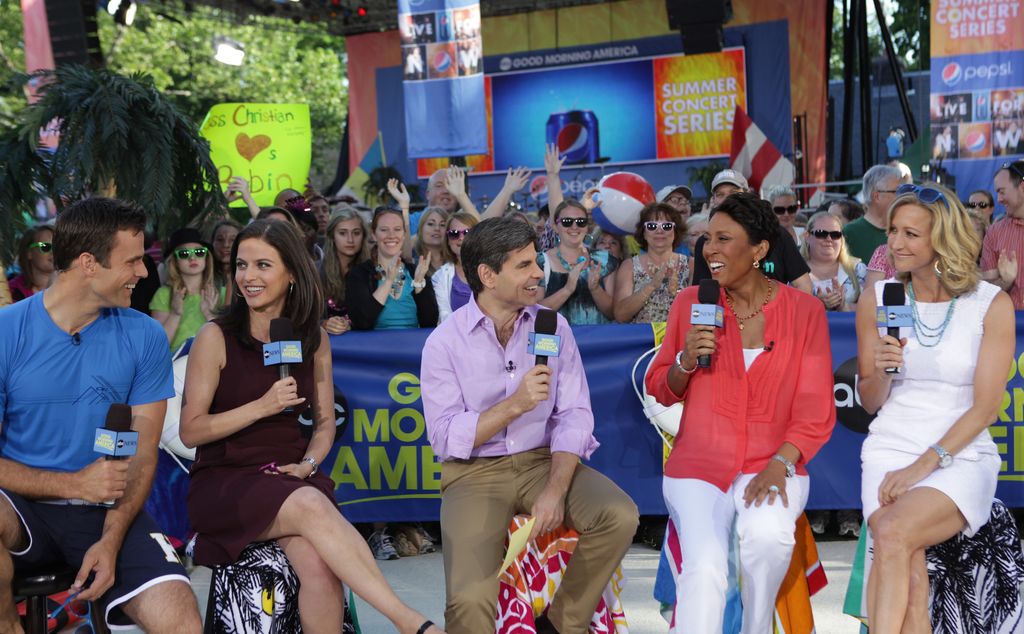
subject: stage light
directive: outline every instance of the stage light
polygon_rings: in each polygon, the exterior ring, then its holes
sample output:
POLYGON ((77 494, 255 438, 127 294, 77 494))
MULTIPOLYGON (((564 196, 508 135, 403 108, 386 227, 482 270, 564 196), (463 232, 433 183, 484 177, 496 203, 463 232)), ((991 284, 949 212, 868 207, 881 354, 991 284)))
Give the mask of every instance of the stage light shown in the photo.
POLYGON ((356 11, 357 16, 362 18, 367 16, 367 9, 363 6, 359 6, 356 11))
POLYGON ((245 55, 244 45, 230 38, 223 36, 215 36, 213 39, 213 47, 215 52, 214 59, 219 62, 227 65, 238 66, 242 65, 245 55))
POLYGON ((138 8, 136 3, 131 0, 110 0, 107 5, 107 12, 114 17, 116 23, 126 26, 131 26, 134 20, 138 8))

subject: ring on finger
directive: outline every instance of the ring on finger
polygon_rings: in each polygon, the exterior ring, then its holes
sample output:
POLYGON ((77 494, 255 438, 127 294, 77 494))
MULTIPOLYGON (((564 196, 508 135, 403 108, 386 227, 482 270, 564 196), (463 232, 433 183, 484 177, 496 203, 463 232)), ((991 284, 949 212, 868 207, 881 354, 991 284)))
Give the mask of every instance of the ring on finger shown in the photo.
POLYGON ((779 494, 780 490, 778 486, 773 484, 767 488, 770 493, 779 494))

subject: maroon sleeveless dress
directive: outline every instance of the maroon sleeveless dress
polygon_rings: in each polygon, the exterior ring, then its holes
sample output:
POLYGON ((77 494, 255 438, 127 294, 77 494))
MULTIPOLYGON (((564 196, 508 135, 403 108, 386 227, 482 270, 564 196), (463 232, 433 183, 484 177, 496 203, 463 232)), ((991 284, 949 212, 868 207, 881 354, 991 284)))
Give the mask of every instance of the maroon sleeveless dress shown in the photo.
MULTIPOLYGON (((264 474, 259 467, 272 462, 282 465, 300 463, 306 454, 309 441, 301 433, 298 418, 305 408, 305 404, 292 413, 281 413, 258 420, 229 436, 198 447, 196 460, 191 470, 187 504, 190 522, 198 535, 194 555, 195 562, 202 565, 221 565, 235 562, 243 549, 265 531, 288 496, 300 487, 313 486, 334 502, 334 483, 322 471, 305 481, 293 476, 264 474)), ((224 332, 226 360, 210 409, 211 414, 226 412, 260 398, 279 377, 278 367, 263 365, 262 349, 248 349, 231 333, 224 332)), ((315 388, 312 358, 292 367, 291 374, 296 378, 299 396, 312 403, 315 388)))

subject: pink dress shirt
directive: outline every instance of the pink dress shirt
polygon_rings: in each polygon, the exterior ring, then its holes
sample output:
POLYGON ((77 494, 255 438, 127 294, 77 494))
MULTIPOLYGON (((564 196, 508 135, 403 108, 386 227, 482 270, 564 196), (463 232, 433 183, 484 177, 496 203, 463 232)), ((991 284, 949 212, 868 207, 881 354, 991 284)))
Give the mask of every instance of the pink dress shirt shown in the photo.
POLYGON ((435 329, 424 345, 421 364, 421 395, 429 440, 436 456, 442 461, 475 457, 500 457, 544 447, 588 458, 599 445, 593 436, 593 419, 588 386, 579 352, 567 321, 558 314, 556 334, 561 337, 559 356, 547 359, 553 371, 550 397, 535 408, 518 418, 477 448, 473 447, 479 417, 484 412, 512 395, 519 386, 525 373, 535 364, 535 357, 527 353, 528 335, 534 328, 538 306, 523 307, 516 319, 512 335, 504 349, 498 342, 493 321, 483 313, 473 298, 435 329))

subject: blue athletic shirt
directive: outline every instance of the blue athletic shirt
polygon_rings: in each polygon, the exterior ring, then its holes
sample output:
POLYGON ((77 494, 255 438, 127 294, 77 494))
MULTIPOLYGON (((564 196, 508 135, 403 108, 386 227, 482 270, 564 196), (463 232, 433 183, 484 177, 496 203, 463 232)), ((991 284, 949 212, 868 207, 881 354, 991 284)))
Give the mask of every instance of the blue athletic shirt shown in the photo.
POLYGON ((104 424, 110 403, 123 403, 134 406, 164 400, 174 395, 172 367, 166 336, 158 322, 132 309, 103 309, 100 316, 79 333, 79 343, 54 323, 43 304, 44 292, 0 310, 0 453, 1 457, 32 467, 58 471, 77 471, 98 458, 93 449, 95 430, 104 424))

